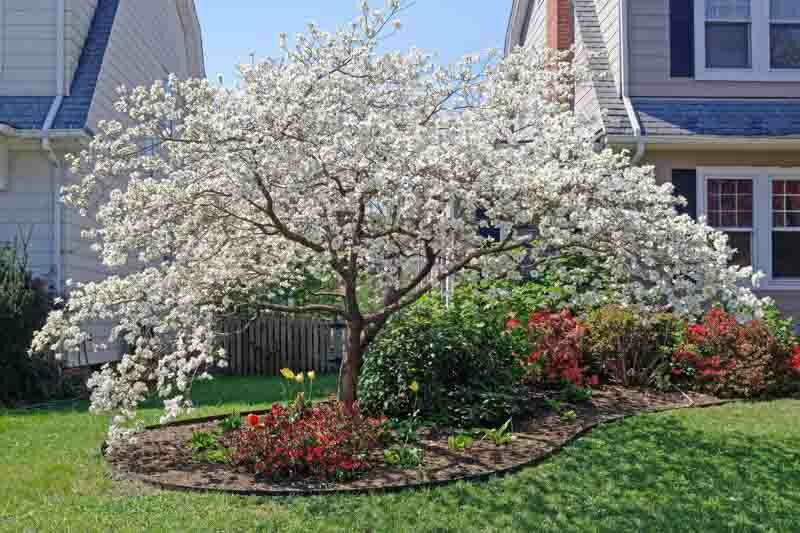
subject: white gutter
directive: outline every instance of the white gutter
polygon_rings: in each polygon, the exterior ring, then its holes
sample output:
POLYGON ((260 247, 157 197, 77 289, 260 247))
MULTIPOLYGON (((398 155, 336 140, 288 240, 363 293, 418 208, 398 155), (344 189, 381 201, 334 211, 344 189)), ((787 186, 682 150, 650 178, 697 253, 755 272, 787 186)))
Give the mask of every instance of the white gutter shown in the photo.
POLYGON ((54 284, 56 293, 60 294, 62 290, 63 267, 62 262, 62 207, 60 199, 60 191, 63 180, 63 168, 50 142, 50 131, 63 102, 65 92, 65 0, 57 0, 57 24, 56 85, 56 96, 50 108, 41 132, 42 141, 42 147, 47 154, 52 166, 51 174, 52 184, 52 206, 53 228, 52 258, 55 274, 54 284))
POLYGON ((632 158, 632 164, 638 164, 642 159, 646 150, 646 142, 642 134, 641 126, 632 103, 629 96, 629 63, 627 58, 629 45, 628 40, 628 9, 627 0, 619 0, 618 8, 619 12, 620 37, 619 50, 620 74, 621 79, 620 86, 621 97, 628 117, 631 123, 636 146, 636 150, 632 158))
MULTIPOLYGON (((660 147, 674 149, 689 148, 694 149, 704 148, 712 149, 729 148, 734 144, 737 150, 741 149, 750 150, 768 150, 789 149, 800 150, 800 137, 795 136, 777 137, 754 137, 698 135, 687 136, 681 135, 647 136, 647 144, 652 147, 660 147)), ((608 135, 605 140, 610 144, 619 145, 630 145, 641 141, 643 137, 638 137, 631 135, 608 135)))

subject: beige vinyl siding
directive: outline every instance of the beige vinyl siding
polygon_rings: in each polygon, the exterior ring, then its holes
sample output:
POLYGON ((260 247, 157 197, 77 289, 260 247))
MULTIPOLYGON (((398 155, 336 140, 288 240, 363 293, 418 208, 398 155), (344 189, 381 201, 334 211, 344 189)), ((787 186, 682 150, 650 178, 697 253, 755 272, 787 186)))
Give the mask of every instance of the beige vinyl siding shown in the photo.
POLYGON ((630 52, 629 77, 631 95, 642 97, 696 97, 700 98, 712 96, 717 98, 762 97, 778 98, 785 97, 796 97, 800 95, 800 83, 768 82, 697 81, 693 79, 680 78, 670 79, 669 0, 637 0, 629 2, 630 52))
POLYGON ((175 0, 121 0, 100 74, 94 100, 90 109, 88 127, 94 129, 98 121, 114 116, 113 105, 117 97, 117 90, 120 86, 133 87, 152 84, 154 80, 167 78, 171 72, 180 77, 190 77, 193 73, 189 70, 184 32, 178 13, 175 0))
POLYGON ((0 191, 0 243, 12 243, 16 237, 30 238, 27 248, 29 267, 34 276, 49 280, 53 269, 53 202, 54 184, 49 164, 43 152, 31 151, 9 151, 9 182, 7 190, 0 191))
POLYGON ((691 169, 699 167, 780 167, 795 168, 800 167, 800 151, 758 151, 748 150, 746 146, 737 146, 731 145, 727 150, 667 150, 655 151, 648 148, 642 164, 654 166, 658 183, 671 182, 672 169, 691 169))
POLYGON ((531 47, 537 49, 543 49, 547 44, 547 26, 546 22, 547 16, 547 2, 552 0, 531 0, 534 4, 529 21, 528 20, 527 32, 522 41, 527 47, 531 47))
POLYGON ((86 39, 97 4, 97 0, 65 0, 65 46, 64 50, 65 56, 65 86, 68 93, 86 39))
POLYGON ((57 17, 55 0, 0 0, 0 38, 2 38, 2 53, 0 57, 0 95, 17 96, 46 96, 55 94, 56 86, 56 23, 57 17))

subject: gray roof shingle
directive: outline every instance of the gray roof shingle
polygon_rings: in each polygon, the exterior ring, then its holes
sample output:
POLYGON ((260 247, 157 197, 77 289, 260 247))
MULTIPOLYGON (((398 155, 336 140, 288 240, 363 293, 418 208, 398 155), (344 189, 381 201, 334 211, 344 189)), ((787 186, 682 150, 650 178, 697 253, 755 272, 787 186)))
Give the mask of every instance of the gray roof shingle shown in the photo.
MULTIPOLYGON (((53 129, 83 129, 86 125, 89 112, 120 0, 99 0, 88 33, 73 79, 69 96, 65 97, 53 123, 53 129)), ((0 96, 0 123, 6 124, 18 129, 42 129, 55 96, 0 96)))
POLYGON ((642 127, 643 134, 650 136, 687 136, 698 135, 755 137, 762 136, 778 137, 785 136, 800 136, 800 100, 681 100, 675 99, 649 100, 632 100, 642 127))

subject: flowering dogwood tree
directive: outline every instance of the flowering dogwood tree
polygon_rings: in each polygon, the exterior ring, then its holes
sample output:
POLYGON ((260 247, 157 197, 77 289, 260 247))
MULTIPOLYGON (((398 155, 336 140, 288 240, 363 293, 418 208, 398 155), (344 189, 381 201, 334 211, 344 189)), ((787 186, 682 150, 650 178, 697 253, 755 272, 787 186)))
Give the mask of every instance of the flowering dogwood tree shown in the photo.
POLYGON ((282 56, 244 69, 242 89, 228 90, 201 80, 177 81, 122 92, 116 108, 124 119, 102 123, 89 148, 72 162, 84 179, 64 192, 64 200, 96 218, 97 229, 90 233, 103 264, 119 272, 100 282, 75 285, 63 309, 52 313, 46 326, 35 338, 34 349, 70 352, 89 339, 84 326, 97 319, 117 322, 109 341, 122 336, 133 349, 116 367, 107 367, 91 379, 93 409, 120 412, 115 431, 153 389, 164 399, 168 418, 189 406, 190 384, 213 364, 224 364, 219 322, 242 301, 263 312, 328 313, 346 321, 349 336, 340 376, 340 398, 353 402, 364 352, 390 317, 456 273, 479 270, 486 274, 513 272, 523 252, 534 262, 558 252, 590 256, 623 283, 614 286, 621 300, 664 304, 683 314, 699 313, 712 301, 753 309, 759 303, 747 287, 752 272, 728 265, 732 252, 722 234, 677 213, 670 185, 657 185, 651 169, 631 166, 627 155, 596 148, 591 123, 570 109, 577 69, 557 53, 518 49, 502 59, 495 51, 441 69, 420 51, 377 53, 384 37, 399 27, 396 18, 404 6, 392 0, 382 12, 363 6, 363 14, 351 25, 330 34, 311 24, 291 48, 281 35, 282 56), (262 298, 265 288, 291 287, 310 275, 339 289, 324 302, 293 306, 262 298), (505 228, 499 240, 480 235, 488 223, 505 228), (365 286, 376 301, 367 307, 359 297, 365 286), (537 228, 534 234, 513 230, 522 227, 537 228))

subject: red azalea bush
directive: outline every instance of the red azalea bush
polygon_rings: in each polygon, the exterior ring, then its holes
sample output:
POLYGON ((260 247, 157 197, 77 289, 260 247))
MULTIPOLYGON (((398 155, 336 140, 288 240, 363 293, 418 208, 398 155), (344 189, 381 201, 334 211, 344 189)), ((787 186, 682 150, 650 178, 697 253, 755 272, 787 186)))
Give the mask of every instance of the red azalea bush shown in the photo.
MULTIPOLYGON (((522 360, 529 382, 556 385, 562 385, 566 383, 576 386, 597 385, 598 377, 586 375, 582 342, 586 332, 585 328, 572 314, 568 309, 560 312, 537 312, 530 316, 527 329, 533 351, 522 360)), ((519 323, 508 322, 507 327, 519 327, 519 323)))
POLYGON ((270 480, 296 480, 301 479, 348 480, 371 468, 369 452, 378 446, 385 434, 385 419, 363 417, 356 404, 350 412, 346 412, 343 403, 333 400, 301 409, 287 408, 275 403, 270 412, 262 416, 251 415, 247 416, 248 426, 227 437, 226 445, 232 449, 231 460, 233 464, 246 466, 270 480))
POLYGON ((783 390, 800 370, 800 348, 787 346, 779 341, 765 322, 758 320, 739 323, 734 316, 716 308, 708 312, 700 323, 689 326, 686 332, 684 341, 678 345, 672 356, 672 381, 685 382, 705 391, 722 396, 750 397, 783 390))

